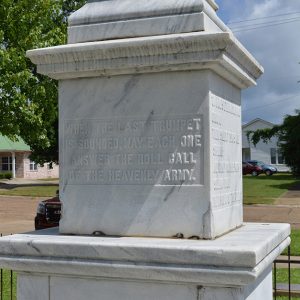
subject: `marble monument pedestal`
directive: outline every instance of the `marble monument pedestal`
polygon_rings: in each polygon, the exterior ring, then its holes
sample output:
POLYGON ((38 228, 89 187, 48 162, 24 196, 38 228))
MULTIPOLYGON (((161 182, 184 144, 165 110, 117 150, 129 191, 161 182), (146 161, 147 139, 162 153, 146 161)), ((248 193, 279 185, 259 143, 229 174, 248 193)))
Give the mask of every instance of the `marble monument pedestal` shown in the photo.
POLYGON ((127 300, 212 300, 224 300, 228 299, 241 300, 272 300, 272 264, 274 260, 290 243, 290 226, 286 224, 264 224, 246 223, 240 228, 215 240, 194 240, 116 237, 102 237, 59 235, 56 229, 47 230, 25 234, 20 234, 1 238, 0 249, 0 264, 4 267, 16 270, 18 274, 18 300, 80 300, 85 299, 114 300, 118 299, 127 300))
POLYGON ((69 18, 68 44, 59 46, 28 51, 27 56, 37 67, 37 72, 59 81, 60 198, 63 208, 59 231, 51 230, 0 238, 0 266, 18 271, 18 300, 227 300, 272 300, 272 263, 290 242, 290 226, 286 224, 243 224, 241 129, 241 90, 254 85, 263 72, 263 68, 241 44, 216 14, 218 7, 214 0, 90 0, 69 18), (182 236, 187 239, 172 239, 173 236, 182 236), (107 235, 100 238, 99 233, 107 235))
POLYGON ((28 51, 27 56, 37 67, 37 72, 59 81, 59 130, 60 198, 63 208, 59 228, 60 234, 91 235, 99 231, 108 236, 123 236, 169 238, 180 235, 188 238, 196 236, 202 239, 214 239, 241 226, 243 221, 242 194, 241 111, 241 90, 254 85, 264 70, 255 59, 240 43, 216 14, 217 6, 214 0, 115 0, 99 1, 91 0, 69 18, 68 44, 28 51))

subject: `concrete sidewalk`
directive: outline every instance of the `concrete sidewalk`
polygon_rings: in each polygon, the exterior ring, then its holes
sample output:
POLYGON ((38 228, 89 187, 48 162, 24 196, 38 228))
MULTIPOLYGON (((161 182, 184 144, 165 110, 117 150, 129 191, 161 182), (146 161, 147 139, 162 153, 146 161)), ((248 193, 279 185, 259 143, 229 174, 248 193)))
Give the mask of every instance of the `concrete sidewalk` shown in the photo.
POLYGON ((244 222, 275 223, 290 223, 293 229, 300 229, 300 206, 276 205, 250 205, 248 206, 244 206, 244 222))
POLYGON ((274 204, 277 205, 286 205, 294 207, 300 207, 300 185, 295 185, 297 186, 293 186, 290 190, 285 193, 279 198, 278 198, 274 204))
POLYGON ((46 180, 48 179, 43 180, 35 179, 30 179, 16 178, 14 179, 9 179, 11 180, 6 179, 0 180, 0 185, 21 185, 19 186, 26 185, 38 185, 57 184, 59 183, 59 179, 52 179, 46 180))
POLYGON ((300 229, 300 185, 298 185, 293 187, 279 198, 275 201, 274 205, 248 205, 244 206, 244 221, 247 222, 287 223, 290 223, 294 229, 300 229))

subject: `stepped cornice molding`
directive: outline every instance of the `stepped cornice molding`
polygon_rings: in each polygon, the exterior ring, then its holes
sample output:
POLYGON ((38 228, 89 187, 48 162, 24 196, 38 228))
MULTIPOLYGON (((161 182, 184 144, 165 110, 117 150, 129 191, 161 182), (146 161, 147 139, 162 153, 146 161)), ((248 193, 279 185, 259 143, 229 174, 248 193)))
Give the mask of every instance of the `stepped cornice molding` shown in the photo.
POLYGON ((209 33, 198 32, 192 33, 156 36, 152 37, 134 38, 95 42, 72 44, 28 51, 27 55, 38 68, 38 72, 55 79, 65 79, 100 76, 110 76, 126 74, 186 70, 211 69, 240 88, 245 88, 255 84, 256 79, 263 73, 263 69, 253 57, 237 40, 231 32, 221 33, 209 33))

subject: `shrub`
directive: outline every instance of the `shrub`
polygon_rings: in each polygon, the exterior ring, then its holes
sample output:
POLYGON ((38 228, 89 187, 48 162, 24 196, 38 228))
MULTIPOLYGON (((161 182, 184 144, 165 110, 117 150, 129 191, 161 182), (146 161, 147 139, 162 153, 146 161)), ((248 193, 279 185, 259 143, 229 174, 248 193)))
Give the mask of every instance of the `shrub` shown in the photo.
POLYGON ((6 179, 10 179, 8 180, 12 179, 12 173, 8 172, 9 173, 4 173, 4 178, 6 179))
POLYGON ((6 173, 0 173, 0 179, 12 179, 12 173, 8 172, 6 173))

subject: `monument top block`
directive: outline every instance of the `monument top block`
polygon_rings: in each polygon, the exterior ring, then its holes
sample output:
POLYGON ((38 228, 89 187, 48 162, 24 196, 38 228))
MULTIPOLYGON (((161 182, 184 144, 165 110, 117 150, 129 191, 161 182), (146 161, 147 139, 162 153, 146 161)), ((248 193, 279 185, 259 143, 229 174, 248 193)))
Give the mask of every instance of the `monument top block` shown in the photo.
POLYGON ((230 31, 217 16, 215 11, 219 8, 213 0, 146 0, 133 1, 135 0, 110 0, 108 1, 90 1, 84 6, 73 14, 69 19, 69 30, 68 35, 69 39, 69 43, 85 42, 90 41, 103 40, 115 38, 123 38, 143 36, 149 36, 200 31, 205 31, 212 29, 219 31, 230 31))
POLYGON ((60 138, 60 197, 64 207, 59 232, 66 234, 94 234, 98 232, 108 235, 144 237, 176 237, 213 239, 241 226, 243 220, 242 193, 241 120, 241 89, 254 85, 263 71, 262 67, 240 43, 216 14, 217 6, 214 1, 196 0, 107 0, 89 2, 69 18, 69 44, 50 48, 29 51, 27 55, 37 66, 38 72, 59 80, 60 138))
POLYGON ((207 11, 212 8, 215 12, 218 8, 217 4, 212 0, 190 0, 186 1, 178 0, 141 0, 137 1, 131 0, 117 0, 101 1, 89 1, 85 6, 74 13, 69 19, 69 24, 72 26, 85 24, 89 23, 119 21, 124 20, 146 18, 161 16, 168 16, 182 14, 187 14, 198 13, 203 11, 207 11))

